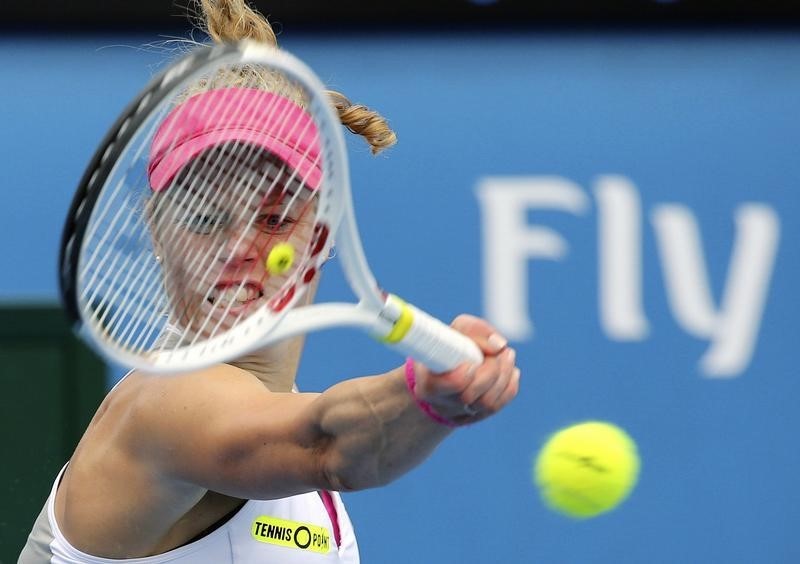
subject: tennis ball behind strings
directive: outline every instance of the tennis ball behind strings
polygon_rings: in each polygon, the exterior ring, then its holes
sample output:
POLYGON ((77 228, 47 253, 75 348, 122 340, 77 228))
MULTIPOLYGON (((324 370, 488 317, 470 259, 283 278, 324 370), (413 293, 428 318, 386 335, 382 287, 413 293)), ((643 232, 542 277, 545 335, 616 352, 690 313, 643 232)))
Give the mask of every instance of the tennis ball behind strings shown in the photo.
POLYGON ((546 505, 560 513, 578 519, 591 518, 614 509, 629 495, 637 482, 640 466, 640 462, 635 442, 624 430, 610 423, 601 421, 588 421, 561 429, 549 437, 537 456, 534 467, 534 480, 546 505))

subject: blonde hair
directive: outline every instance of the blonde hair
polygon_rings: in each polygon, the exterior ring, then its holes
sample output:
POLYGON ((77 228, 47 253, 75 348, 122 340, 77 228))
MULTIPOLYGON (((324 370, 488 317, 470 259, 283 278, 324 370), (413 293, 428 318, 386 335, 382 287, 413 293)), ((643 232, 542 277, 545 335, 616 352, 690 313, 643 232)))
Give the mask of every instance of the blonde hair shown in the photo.
MULTIPOLYGON (((216 43, 226 43, 249 39, 277 47, 277 38, 268 19, 249 6, 245 0, 199 0, 202 20, 199 25, 216 43)), ((352 104, 349 99, 339 92, 328 90, 327 94, 338 113, 341 123, 350 131, 365 138, 371 148, 372 154, 376 154, 396 143, 396 136, 385 119, 379 114, 363 105, 352 104)))

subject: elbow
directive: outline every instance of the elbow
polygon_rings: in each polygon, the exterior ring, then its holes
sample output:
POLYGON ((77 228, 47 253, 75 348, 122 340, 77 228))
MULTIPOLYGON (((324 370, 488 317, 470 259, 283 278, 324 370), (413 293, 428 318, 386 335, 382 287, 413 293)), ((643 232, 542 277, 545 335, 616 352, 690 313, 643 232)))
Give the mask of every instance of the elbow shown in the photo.
POLYGON ((335 442, 331 441, 327 448, 321 453, 319 474, 325 489, 344 493, 364 490, 385 485, 392 480, 383 479, 377 463, 370 456, 356 458, 346 455, 336 448, 335 442))
POLYGON ((345 476, 335 468, 327 466, 322 471, 322 480, 325 485, 324 489, 344 493, 358 491, 365 488, 360 488, 356 485, 349 482, 345 476))
POLYGON ((335 447, 331 436, 322 448, 318 450, 318 454, 319 468, 318 473, 324 489, 340 492, 349 492, 358 491, 365 488, 359 486, 358 481, 353 479, 352 472, 348 470, 348 465, 342 455, 335 447))

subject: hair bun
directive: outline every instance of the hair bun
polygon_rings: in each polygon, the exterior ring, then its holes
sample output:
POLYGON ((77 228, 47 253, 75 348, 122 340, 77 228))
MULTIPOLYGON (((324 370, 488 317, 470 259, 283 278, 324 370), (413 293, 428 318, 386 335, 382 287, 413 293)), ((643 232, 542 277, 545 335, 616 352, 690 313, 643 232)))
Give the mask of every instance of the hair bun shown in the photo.
MULTIPOLYGON (((216 43, 232 43, 245 39, 251 39, 268 45, 277 46, 277 38, 267 18, 249 6, 246 0, 199 0, 204 22, 203 27, 216 43)), ((328 91, 329 98, 338 112, 341 122, 348 130, 365 138, 371 148, 372 153, 376 154, 396 143, 396 136, 384 118, 376 112, 362 105, 354 105, 341 93, 328 91)))
POLYGON ((220 43, 236 42, 245 39, 250 39, 271 45, 277 46, 277 38, 267 19, 247 4, 245 0, 201 0, 202 11, 205 17, 205 26, 208 33, 215 42, 220 43))

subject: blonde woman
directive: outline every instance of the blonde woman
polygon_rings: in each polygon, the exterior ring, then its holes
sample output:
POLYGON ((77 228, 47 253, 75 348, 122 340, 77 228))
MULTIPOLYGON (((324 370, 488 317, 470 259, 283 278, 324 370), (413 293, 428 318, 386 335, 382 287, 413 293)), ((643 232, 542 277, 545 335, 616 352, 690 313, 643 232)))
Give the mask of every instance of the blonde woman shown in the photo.
MULTIPOLYGON (((299 337, 255 351, 232 363, 167 377, 132 371, 105 398, 74 453, 57 477, 18 561, 22 563, 214 563, 272 562, 281 564, 359 561, 356 537, 338 492, 383 486, 422 462, 458 425, 477 422, 501 410, 515 397, 520 379, 514 352, 486 321, 463 314, 451 326, 476 341, 486 357, 479 366, 462 365, 447 373, 435 374, 413 360, 383 374, 346 380, 321 393, 294 393, 294 384, 303 343, 299 337)), ((224 192, 228 186, 212 185, 220 143, 244 141, 219 135, 227 127, 225 112, 214 116, 215 123, 193 122, 187 138, 194 145, 184 158, 165 158, 158 148, 176 146, 167 126, 154 139, 148 171, 152 193, 146 211, 154 244, 164 265, 166 285, 176 307, 172 313, 176 324, 190 324, 196 311, 224 301, 226 313, 260 307, 264 290, 253 269, 264 263, 271 245, 282 237, 309 237, 300 217, 288 210, 266 213, 236 237, 249 242, 219 264, 215 277, 231 283, 205 295, 193 294, 192 270, 182 262, 192 245, 201 245, 218 220, 213 217, 181 223, 162 220, 184 182, 224 192), (181 241, 177 248, 160 245, 165 240, 181 241)), ((318 181, 312 166, 304 168, 267 119, 260 130, 249 131, 246 141, 253 150, 246 165, 274 183, 289 183, 298 178, 311 187, 318 181)), ((221 43, 248 38, 275 45, 275 37, 267 21, 240 0, 203 0, 201 5, 210 37, 221 43)), ((394 143, 394 134, 380 116, 334 92, 329 93, 344 126, 365 138, 376 152, 394 143)), ((236 77, 221 76, 218 84, 200 84, 181 104, 205 103, 207 97, 223 95, 290 105, 299 104, 289 96, 274 94, 265 78, 264 88, 243 88, 236 77)))

